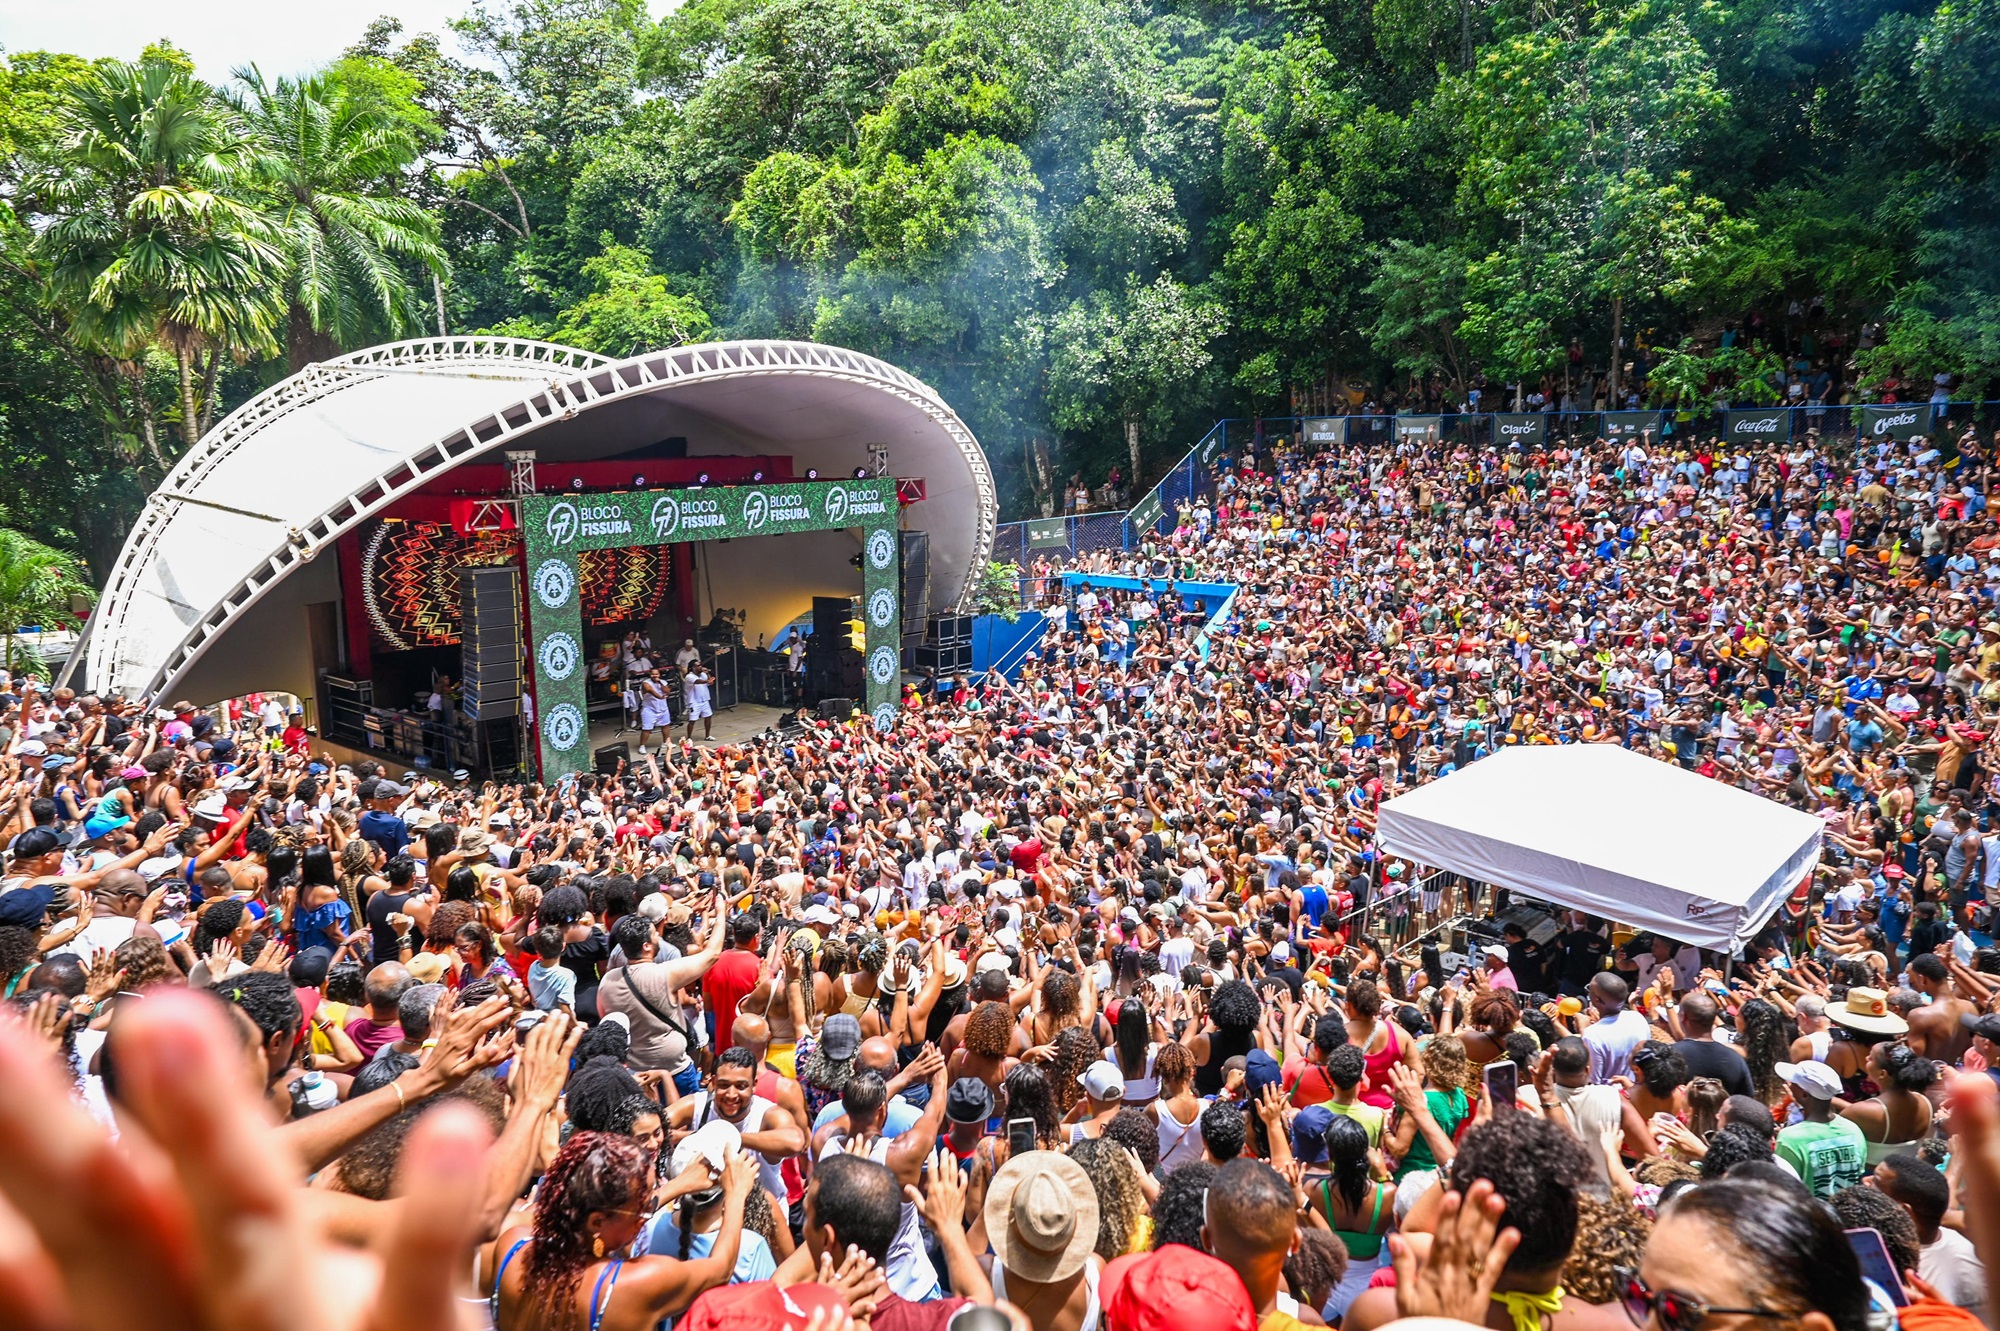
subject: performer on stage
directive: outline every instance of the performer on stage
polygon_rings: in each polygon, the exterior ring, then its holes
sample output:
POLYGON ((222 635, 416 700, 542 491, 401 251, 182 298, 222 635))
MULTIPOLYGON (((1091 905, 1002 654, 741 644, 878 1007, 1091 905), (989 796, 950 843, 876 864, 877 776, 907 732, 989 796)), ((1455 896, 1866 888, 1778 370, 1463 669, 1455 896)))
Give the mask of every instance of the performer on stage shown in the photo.
POLYGON ((668 689, 657 667, 649 672, 640 688, 641 754, 648 752, 648 743, 656 743, 664 747, 672 723, 668 689))
POLYGON ((713 677, 697 657, 682 674, 686 692, 686 738, 692 739, 696 720, 702 721, 704 741, 711 738, 712 721, 711 686, 713 677))

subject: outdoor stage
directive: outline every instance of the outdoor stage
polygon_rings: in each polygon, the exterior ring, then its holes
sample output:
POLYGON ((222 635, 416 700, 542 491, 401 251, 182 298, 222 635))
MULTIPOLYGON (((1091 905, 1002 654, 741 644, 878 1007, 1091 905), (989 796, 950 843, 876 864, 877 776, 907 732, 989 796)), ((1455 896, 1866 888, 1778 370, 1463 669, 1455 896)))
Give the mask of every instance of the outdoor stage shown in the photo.
MULTIPOLYGON (((685 345, 616 360, 549 344, 468 335, 386 344, 308 367, 232 412, 180 460, 135 525, 62 682, 80 690, 210 702, 265 692, 300 697, 321 740, 402 764, 554 777, 594 767, 594 750, 618 739, 621 647, 649 637, 655 662, 692 638, 706 663, 735 650, 731 669, 715 669, 716 736, 743 737, 771 723, 770 658, 758 650, 809 615, 804 701, 850 697, 879 725, 892 721, 903 656, 924 640, 929 616, 956 608, 992 554, 997 496, 982 448, 936 391, 890 364, 838 347, 775 340, 685 345), (531 736, 518 723, 526 697, 539 724, 531 736)), ((663 670, 678 717, 680 682, 663 670)))

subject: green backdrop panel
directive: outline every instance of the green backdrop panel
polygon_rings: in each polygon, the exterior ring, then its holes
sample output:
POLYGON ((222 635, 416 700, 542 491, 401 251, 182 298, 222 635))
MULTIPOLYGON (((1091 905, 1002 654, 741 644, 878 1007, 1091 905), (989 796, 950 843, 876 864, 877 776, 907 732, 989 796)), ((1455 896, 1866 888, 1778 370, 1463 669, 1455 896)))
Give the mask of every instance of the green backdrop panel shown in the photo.
POLYGON ((537 494, 520 501, 528 584, 529 625, 541 771, 545 781, 589 768, 585 657, 576 557, 581 551, 858 528, 863 540, 862 612, 865 630, 866 707, 878 728, 889 729, 896 719, 900 673, 901 608, 898 587, 897 504, 894 478, 850 479, 593 494, 537 494))

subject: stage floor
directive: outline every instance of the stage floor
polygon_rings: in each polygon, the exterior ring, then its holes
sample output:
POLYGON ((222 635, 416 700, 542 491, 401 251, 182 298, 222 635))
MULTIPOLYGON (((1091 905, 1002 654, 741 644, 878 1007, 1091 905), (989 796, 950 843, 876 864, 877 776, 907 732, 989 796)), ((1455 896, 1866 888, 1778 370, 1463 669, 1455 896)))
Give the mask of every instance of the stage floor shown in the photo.
MULTIPOLYGON (((785 713, 782 709, 745 703, 714 714, 710 744, 741 741, 775 725, 785 713)), ((589 744, 592 751, 623 741, 629 742, 636 757, 640 738, 638 731, 622 729, 619 718, 606 715, 592 718, 589 728, 589 744)), ((673 729, 673 742, 677 746, 686 732, 685 722, 678 722, 673 729)), ((697 722, 695 744, 702 747, 701 727, 697 722)))

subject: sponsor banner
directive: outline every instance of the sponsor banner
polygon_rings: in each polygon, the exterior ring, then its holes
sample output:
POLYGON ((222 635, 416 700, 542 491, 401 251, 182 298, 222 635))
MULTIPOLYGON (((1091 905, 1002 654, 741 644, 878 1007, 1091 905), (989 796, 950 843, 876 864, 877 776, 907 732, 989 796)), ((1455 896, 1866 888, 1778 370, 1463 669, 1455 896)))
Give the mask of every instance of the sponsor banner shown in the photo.
POLYGON ((1927 404, 1866 405, 1857 408, 1857 432, 1860 437, 1883 439, 1907 440, 1918 435, 1927 435, 1931 428, 1932 408, 1927 404))
POLYGON ((1136 532, 1145 532, 1154 530, 1163 516, 1163 501, 1158 487, 1155 487, 1130 510, 1128 517, 1136 532))
POLYGON ((1731 440, 1751 440, 1783 441, 1791 439, 1792 412, 1785 408, 1733 408, 1725 411, 1723 428, 1725 436, 1731 440))
POLYGON ((771 535, 873 525, 894 520, 899 509, 892 477, 642 491, 618 494, 536 496, 523 505, 535 532, 553 550, 563 553, 675 542, 771 535))
POLYGON ((1224 424, 1212 431, 1201 446, 1198 456, 1199 465, 1205 467, 1211 464, 1225 452, 1227 447, 1227 428, 1224 424))
POLYGON ((551 494, 524 497, 519 506, 529 584, 529 634, 534 647, 534 686, 542 779, 552 780, 590 768, 584 636, 576 561, 582 551, 856 528, 861 528, 867 710, 876 724, 895 715, 900 679, 900 609, 896 531, 899 512, 895 477, 653 490, 606 494, 551 494))
POLYGON ((1309 450, 1343 446, 1346 441, 1346 419, 1338 417, 1305 418, 1301 424, 1301 437, 1303 445, 1309 450))
POLYGON ((1606 412, 1601 415, 1601 436, 1608 440, 1623 440, 1636 439, 1649 430, 1656 441, 1662 434, 1663 414, 1660 410, 1649 411, 1628 411, 1606 412))
POLYGON ((1435 443, 1442 433, 1443 417, 1439 415, 1397 415, 1394 419, 1395 438, 1398 443, 1412 442, 1435 443))
POLYGON ((1029 520, 1026 524, 1027 543, 1030 548, 1067 548, 1069 542, 1067 519, 1059 517, 1046 519, 1029 520))
POLYGON ((1530 413, 1498 413, 1493 418, 1493 435, 1495 443, 1502 446, 1517 445, 1524 447, 1538 446, 1545 441, 1547 430, 1547 414, 1538 412, 1530 413))

